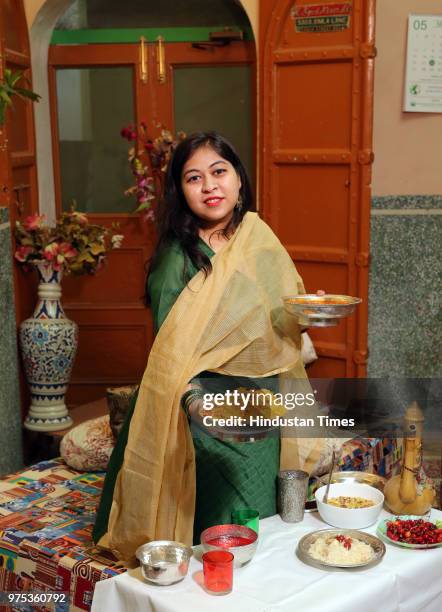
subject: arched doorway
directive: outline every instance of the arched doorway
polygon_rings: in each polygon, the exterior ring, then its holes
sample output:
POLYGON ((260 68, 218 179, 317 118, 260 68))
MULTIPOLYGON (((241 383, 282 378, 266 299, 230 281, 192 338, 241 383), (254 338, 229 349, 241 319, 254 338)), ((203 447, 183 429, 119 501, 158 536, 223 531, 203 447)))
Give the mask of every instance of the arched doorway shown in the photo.
POLYGON ((49 66, 48 103, 36 109, 37 139, 39 146, 40 210, 52 219, 75 198, 79 210, 85 210, 93 221, 109 224, 117 220, 125 237, 123 248, 111 254, 108 267, 95 278, 69 278, 64 281, 64 302, 67 313, 80 325, 80 345, 68 398, 69 403, 81 403, 102 396, 107 386, 140 382, 153 338, 150 315, 143 305, 144 263, 149 258, 154 239, 151 225, 142 223, 129 212, 135 205, 122 194, 132 183, 127 158, 128 143, 119 138, 120 129, 127 123, 147 122, 150 137, 158 136, 160 124, 172 130, 218 129, 232 140, 255 176, 256 92, 256 69, 254 45, 247 16, 235 0, 220 0, 220 10, 208 12, 206 3, 196 0, 179 3, 165 2, 148 12, 149 3, 133 0, 123 5, 119 2, 106 2, 106 12, 101 0, 60 0, 43 4, 32 27, 34 86, 40 92, 44 83, 47 57, 49 66), (207 45, 210 31, 221 32, 223 28, 248 30, 249 39, 224 46, 207 45), (162 49, 156 39, 163 36, 162 49), (140 44, 142 34, 148 42, 140 44))

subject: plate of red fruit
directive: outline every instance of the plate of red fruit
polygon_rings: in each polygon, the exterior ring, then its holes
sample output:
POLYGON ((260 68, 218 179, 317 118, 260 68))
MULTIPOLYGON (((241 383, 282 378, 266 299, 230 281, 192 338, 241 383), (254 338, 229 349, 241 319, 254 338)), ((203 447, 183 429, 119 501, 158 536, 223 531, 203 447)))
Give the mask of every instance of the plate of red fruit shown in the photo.
POLYGON ((377 532, 384 540, 390 543, 407 548, 418 549, 434 548, 442 546, 442 520, 432 520, 421 516, 407 515, 382 520, 378 525, 377 532))

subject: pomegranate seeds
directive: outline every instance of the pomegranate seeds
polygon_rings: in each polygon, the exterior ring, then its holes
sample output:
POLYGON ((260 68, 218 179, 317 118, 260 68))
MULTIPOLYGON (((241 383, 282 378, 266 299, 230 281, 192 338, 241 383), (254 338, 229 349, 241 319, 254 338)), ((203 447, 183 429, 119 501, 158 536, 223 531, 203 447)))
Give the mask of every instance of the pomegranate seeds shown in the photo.
POLYGON ((424 545, 442 543, 442 529, 438 528, 434 523, 420 519, 409 519, 405 520, 397 519, 387 522, 387 530, 386 534, 391 540, 411 544, 417 544, 424 545))

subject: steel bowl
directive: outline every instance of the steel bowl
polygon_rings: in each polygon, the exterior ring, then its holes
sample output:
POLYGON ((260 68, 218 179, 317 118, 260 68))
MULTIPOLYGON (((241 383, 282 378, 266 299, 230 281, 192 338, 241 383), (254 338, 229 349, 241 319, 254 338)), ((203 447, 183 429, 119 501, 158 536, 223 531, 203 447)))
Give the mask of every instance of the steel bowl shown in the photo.
MULTIPOLYGON (((378 489, 382 492, 387 481, 384 477, 379 475, 361 471, 338 471, 332 473, 331 484, 340 483, 355 483, 368 485, 378 489)), ((317 478, 324 484, 327 484, 328 479, 328 475, 326 474, 317 478)))
POLYGON ((147 580, 158 585, 170 585, 178 582, 184 579, 187 574, 190 559, 193 553, 192 549, 179 542, 163 540, 161 541, 153 541, 139 547, 136 551, 136 556, 140 563, 143 577, 147 580))
POLYGON ((233 524, 227 524, 210 527, 202 532, 200 538, 202 548, 204 552, 215 550, 227 550, 234 555, 234 567, 240 567, 250 561, 254 555, 256 551, 258 543, 258 534, 253 530, 245 526, 233 524), (245 538, 252 542, 248 544, 239 545, 232 545, 232 538, 245 538), (215 539, 220 542, 216 544, 209 543, 215 539))
POLYGON ((298 317, 299 324, 311 327, 325 327, 336 326, 342 318, 346 317, 353 313, 357 304, 361 303, 363 299, 344 295, 327 294, 320 296, 313 294, 304 294, 306 295, 283 296, 282 300, 286 309, 289 313, 298 317))

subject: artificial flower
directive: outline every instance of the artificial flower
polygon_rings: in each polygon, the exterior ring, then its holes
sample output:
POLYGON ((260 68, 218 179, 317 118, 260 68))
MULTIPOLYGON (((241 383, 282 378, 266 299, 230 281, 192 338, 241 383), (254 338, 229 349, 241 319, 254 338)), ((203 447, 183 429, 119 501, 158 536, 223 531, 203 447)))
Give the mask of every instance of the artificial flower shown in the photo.
POLYGON ((120 248, 122 244, 124 237, 123 235, 116 234, 114 235, 113 235, 111 239, 112 247, 115 248, 120 248))
POLYGON ((140 150, 136 151, 134 146, 130 148, 128 154, 128 160, 135 179, 135 184, 123 192, 127 196, 135 196, 137 205, 134 213, 143 213, 143 220, 154 220, 153 206, 163 192, 165 173, 170 158, 178 143, 186 137, 185 132, 179 132, 176 141, 169 130, 162 129, 160 137, 152 140, 147 133, 147 121, 142 121, 138 130, 133 124, 123 127, 120 132, 121 136, 130 142, 137 140, 140 150))
POLYGON ((76 211, 74 206, 71 211, 62 213, 54 226, 49 226, 43 223, 43 216, 33 215, 22 222, 16 221, 15 234, 17 246, 15 253, 15 259, 27 270, 29 264, 51 266, 56 270, 61 270, 67 274, 93 274, 104 265, 106 252, 121 245, 124 236, 115 233, 116 224, 110 228, 90 223, 86 214, 76 211))
POLYGON ((45 215, 41 215, 35 214, 34 215, 28 216, 23 222, 23 226, 25 230, 30 231, 35 231, 41 228, 45 218, 45 215))
POLYGON ((16 251, 14 257, 20 262, 24 262, 26 261, 29 254, 33 252, 33 248, 29 246, 20 246, 16 251))

